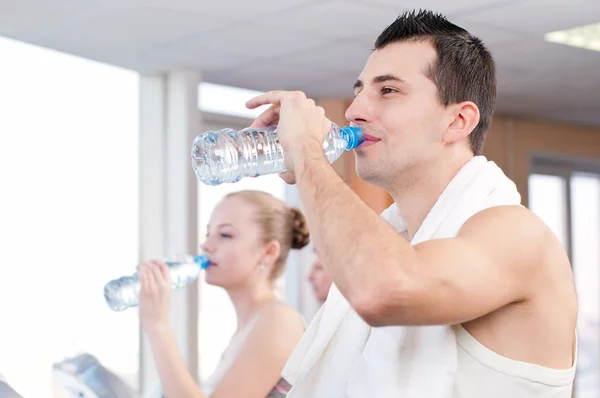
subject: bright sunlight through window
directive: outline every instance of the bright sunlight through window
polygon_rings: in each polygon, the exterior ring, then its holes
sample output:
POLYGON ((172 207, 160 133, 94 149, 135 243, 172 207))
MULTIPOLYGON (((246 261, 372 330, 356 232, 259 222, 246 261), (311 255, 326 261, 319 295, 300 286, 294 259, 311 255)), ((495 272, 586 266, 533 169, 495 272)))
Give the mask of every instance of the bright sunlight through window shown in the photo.
POLYGON ((135 271, 138 253, 138 115, 139 78, 136 73, 0 37, 0 129, 2 136, 0 151, 1 202, 0 209, 0 255, 3 272, 0 282, 0 312, 2 319, 0 330, 0 372, 12 387, 25 397, 62 397, 52 374, 52 364, 84 352, 96 356, 100 362, 133 386, 137 388, 139 352, 139 323, 136 309, 117 314, 108 309, 103 297, 103 285, 110 279, 135 271))

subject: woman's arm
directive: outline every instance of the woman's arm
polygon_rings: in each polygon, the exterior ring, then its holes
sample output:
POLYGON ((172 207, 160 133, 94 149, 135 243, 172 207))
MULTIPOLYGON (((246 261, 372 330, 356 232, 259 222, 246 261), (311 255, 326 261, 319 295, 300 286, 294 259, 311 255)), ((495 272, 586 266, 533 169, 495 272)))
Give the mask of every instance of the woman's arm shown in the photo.
MULTIPOLYGON (((304 325, 299 313, 282 303, 273 303, 262 309, 232 364, 215 388, 210 398, 265 398, 279 380, 283 369, 304 331, 304 325)), ((165 397, 170 398, 206 398, 190 374, 180 353, 168 321, 171 286, 168 276, 168 267, 163 263, 156 261, 140 265, 138 271, 141 283, 140 302, 140 318, 149 338, 165 397)))
POLYGON ((203 398, 207 397, 201 390, 192 377, 180 352, 171 328, 168 327, 161 330, 157 329, 147 332, 149 338, 159 377, 161 381, 163 393, 165 397, 170 398, 187 397, 185 398, 203 398))
POLYGON ((168 398, 206 398, 188 370, 185 362, 182 357, 169 324, 169 315, 170 297, 172 289, 169 277, 167 264, 156 261, 139 265, 138 272, 141 284, 140 299, 140 320, 149 338, 159 377, 161 381, 164 396, 168 398))

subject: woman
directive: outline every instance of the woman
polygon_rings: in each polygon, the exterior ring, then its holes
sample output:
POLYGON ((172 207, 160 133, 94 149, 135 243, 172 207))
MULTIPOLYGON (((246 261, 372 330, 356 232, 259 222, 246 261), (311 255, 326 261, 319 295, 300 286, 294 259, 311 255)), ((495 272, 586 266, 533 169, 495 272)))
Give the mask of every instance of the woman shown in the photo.
POLYGON ((213 210, 202 249, 209 257, 211 264, 206 270, 205 277, 207 283, 223 287, 227 292, 235 308, 237 320, 237 328, 214 373, 201 391, 188 371, 180 353, 169 325, 169 305, 171 290, 166 263, 152 261, 137 266, 141 283, 140 302, 140 314, 141 322, 149 338, 165 396, 169 398, 189 397, 246 398, 285 397, 290 387, 279 375, 303 333, 305 325, 301 315, 276 298, 273 282, 283 273, 289 250, 302 248, 308 243, 309 235, 304 217, 299 210, 291 208, 271 195, 261 191, 242 191, 226 196, 213 210))

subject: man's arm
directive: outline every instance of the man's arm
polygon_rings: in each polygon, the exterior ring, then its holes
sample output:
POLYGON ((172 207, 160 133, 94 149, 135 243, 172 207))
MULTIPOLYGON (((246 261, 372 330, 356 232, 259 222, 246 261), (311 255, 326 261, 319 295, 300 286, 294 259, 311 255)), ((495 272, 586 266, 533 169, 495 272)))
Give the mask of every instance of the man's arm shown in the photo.
MULTIPOLYGON (((477 318, 511 303, 527 299, 534 283, 540 282, 533 276, 538 268, 546 262, 548 241, 555 238, 540 220, 527 210, 520 207, 499 207, 482 211, 467 221, 456 238, 427 241, 413 247, 361 200, 342 180, 324 158, 315 152, 313 157, 296 166, 297 184, 318 253, 336 285, 360 316, 372 326, 430 324, 453 324, 477 318)), ((554 250, 551 254, 561 256, 561 251, 554 250)))
POLYGON ((322 109, 300 92, 272 91, 253 98, 246 104, 251 109, 268 104, 272 105, 252 125, 256 127, 277 123, 280 141, 286 155, 288 171, 283 177, 288 183, 296 181, 318 254, 341 292, 361 316, 371 325, 450 324, 477 318, 511 303, 527 300, 531 292, 547 275, 545 267, 555 265, 556 261, 569 263, 556 239, 539 219, 522 207, 506 207, 486 210, 475 216, 464 225, 457 238, 427 242, 413 247, 367 206, 339 177, 323 155, 322 142, 329 129, 322 109))

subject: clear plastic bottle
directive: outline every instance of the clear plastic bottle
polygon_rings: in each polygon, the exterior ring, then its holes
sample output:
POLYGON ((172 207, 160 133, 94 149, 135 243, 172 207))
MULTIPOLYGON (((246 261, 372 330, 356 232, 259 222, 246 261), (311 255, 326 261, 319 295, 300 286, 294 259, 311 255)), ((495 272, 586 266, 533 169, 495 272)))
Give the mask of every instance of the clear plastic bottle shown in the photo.
MULTIPOLYGON (((218 185, 224 183, 234 183, 245 177, 254 177, 286 171, 283 152, 278 140, 277 125, 260 128, 248 128, 238 131, 231 129, 225 129, 217 131, 208 131, 201 134, 194 141, 191 152, 193 168, 198 179, 206 185, 218 185)), ((332 127, 323 144, 323 149, 330 164, 340 157, 342 153, 357 148, 364 140, 364 134, 360 127, 340 127, 332 123, 332 127)))
MULTIPOLYGON (((107 303, 110 308, 115 311, 121 311, 139 304, 139 293, 141 287, 137 272, 132 275, 119 278, 108 282, 104 287, 104 296, 107 303)), ((175 256, 165 259, 165 263, 169 266, 169 275, 174 289, 180 288, 189 285, 198 278, 201 270, 207 268, 210 264, 208 257, 204 255, 196 256, 175 256)))

